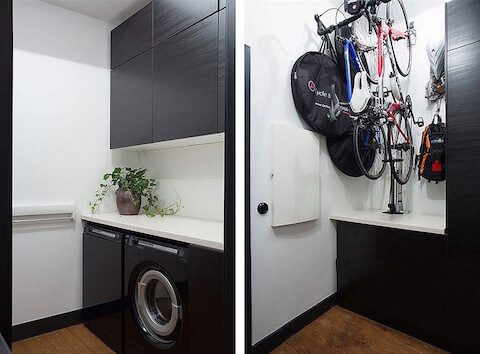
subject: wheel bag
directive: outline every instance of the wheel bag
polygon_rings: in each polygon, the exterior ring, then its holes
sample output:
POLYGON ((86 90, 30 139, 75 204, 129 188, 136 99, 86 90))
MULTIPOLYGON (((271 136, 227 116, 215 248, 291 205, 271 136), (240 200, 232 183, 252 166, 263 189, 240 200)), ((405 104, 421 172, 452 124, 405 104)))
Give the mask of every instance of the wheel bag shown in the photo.
MULTIPOLYGON (((358 164, 355 156, 353 136, 353 128, 342 135, 338 137, 331 137, 327 138, 327 146, 329 154, 334 165, 343 173, 351 177, 357 177, 364 176, 358 164)), ((373 159, 368 162, 369 166, 364 166, 370 168, 373 163, 373 159)))
POLYGON ((297 112, 306 123, 315 131, 328 137, 336 137, 340 136, 349 130, 351 126, 351 119, 345 112, 336 117, 331 118, 328 114, 331 102, 331 85, 335 83, 335 92, 340 102, 346 102, 346 85, 340 74, 338 66, 330 57, 325 54, 317 52, 307 52, 296 61, 293 67, 291 75, 291 85, 294 102, 297 112))

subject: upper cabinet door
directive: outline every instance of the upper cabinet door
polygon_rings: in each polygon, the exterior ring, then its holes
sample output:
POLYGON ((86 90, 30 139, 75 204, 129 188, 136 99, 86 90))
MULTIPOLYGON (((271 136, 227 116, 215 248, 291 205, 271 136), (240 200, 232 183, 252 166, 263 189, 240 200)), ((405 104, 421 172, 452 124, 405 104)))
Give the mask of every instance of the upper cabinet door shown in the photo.
POLYGON ((478 29, 478 20, 480 16, 480 2, 477 0, 457 0, 453 1, 447 2, 446 7, 447 24, 446 28, 447 32, 447 50, 452 50, 475 42, 480 40, 480 32, 478 29))
POLYGON ((110 132, 111 136, 110 143, 110 148, 116 148, 143 144, 152 142, 152 50, 150 49, 112 70, 111 71, 111 117, 110 132))
POLYGON ((111 68, 114 68, 139 54, 144 52, 152 47, 152 3, 150 3, 117 27, 111 32, 111 68))
POLYGON ((218 41, 219 39, 218 48, 218 114, 218 132, 224 132, 225 130, 226 109, 225 90, 225 64, 226 34, 226 9, 219 11, 219 32, 218 41))
POLYGON ((153 39, 154 45, 160 43, 217 11, 218 7, 218 0, 154 0, 154 22, 153 39))
POLYGON ((153 60, 153 138, 155 142, 180 138, 209 134, 217 132, 217 115, 218 105, 217 101, 218 39, 218 14, 214 14, 168 40, 162 44, 154 47, 153 60))

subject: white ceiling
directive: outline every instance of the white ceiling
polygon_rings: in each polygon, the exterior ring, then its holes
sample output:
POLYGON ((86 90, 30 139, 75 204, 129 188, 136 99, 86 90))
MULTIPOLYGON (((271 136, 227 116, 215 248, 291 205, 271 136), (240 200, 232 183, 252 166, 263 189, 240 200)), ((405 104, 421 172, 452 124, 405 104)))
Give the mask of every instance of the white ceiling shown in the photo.
POLYGON ((152 0, 42 0, 42 1, 73 11, 107 22, 117 25, 135 13, 152 0))

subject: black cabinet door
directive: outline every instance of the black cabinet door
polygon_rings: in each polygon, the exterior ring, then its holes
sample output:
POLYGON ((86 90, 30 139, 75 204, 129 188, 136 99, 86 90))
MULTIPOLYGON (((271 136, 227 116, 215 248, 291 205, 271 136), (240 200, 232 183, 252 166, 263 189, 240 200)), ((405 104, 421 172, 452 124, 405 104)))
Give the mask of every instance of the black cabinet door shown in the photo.
POLYGON ((226 38, 226 11, 225 9, 219 12, 218 51, 218 124, 217 128, 218 132, 224 132, 225 130, 226 109, 225 104, 226 103, 225 96, 225 60, 226 38))
POLYGON ((476 93, 476 88, 480 79, 480 74, 477 68, 477 59, 480 55, 480 41, 448 52, 447 89, 447 115, 448 119, 447 158, 447 225, 449 237, 458 238, 475 238, 480 239, 480 205, 478 201, 480 197, 480 141, 478 137, 480 133, 480 121, 478 117, 478 108, 480 104, 480 98, 476 93))
POLYGON ((152 50, 149 50, 121 65, 111 71, 111 115, 110 138, 110 147, 115 148, 148 143, 152 142, 152 50))
POLYGON ((447 10, 446 14, 447 18, 447 50, 451 50, 480 40, 480 34, 478 22, 480 18, 480 1, 476 0, 455 0, 447 3, 447 10))
POLYGON ((343 222, 338 222, 337 253, 337 281, 338 293, 340 305, 345 305, 365 315, 372 315, 379 312, 381 303, 380 292, 380 271, 379 267, 380 263, 380 244, 382 233, 382 229, 373 227, 369 227, 343 222))
POLYGON ((218 49, 218 14, 215 14, 173 37, 162 44, 153 48, 153 138, 155 142, 215 133, 217 132, 217 125, 218 105, 217 101, 218 49))
POLYGON ((446 293, 448 301, 447 311, 448 325, 448 337, 450 344, 450 350, 453 352, 480 352, 480 308, 479 304, 480 294, 480 241, 461 240, 449 238, 449 242, 448 277, 446 293))
POLYGON ((189 292, 190 314, 190 353, 209 353, 214 354, 223 352, 223 256, 223 252, 208 249, 192 245, 189 246, 189 292))
POLYGON ((152 3, 150 3, 117 27, 111 32, 111 67, 114 68, 141 53, 151 48, 152 46, 152 3))
POLYGON ((217 11, 218 5, 217 0, 154 0, 153 3, 154 8, 153 33, 154 46, 160 43, 217 11))
POLYGON ((382 241, 382 274, 381 278, 382 288, 381 295, 388 321, 398 328, 408 333, 413 334, 434 343, 441 343, 445 333, 444 291, 445 269, 447 254, 446 237, 401 230, 385 229, 382 241))

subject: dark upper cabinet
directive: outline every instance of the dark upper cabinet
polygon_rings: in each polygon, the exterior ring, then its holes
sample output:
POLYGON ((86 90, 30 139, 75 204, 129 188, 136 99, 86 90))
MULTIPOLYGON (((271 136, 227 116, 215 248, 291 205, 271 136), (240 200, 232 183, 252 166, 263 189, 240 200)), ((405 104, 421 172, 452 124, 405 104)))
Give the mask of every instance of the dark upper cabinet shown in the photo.
POLYGON ((218 13, 200 22, 157 46, 153 50, 153 138, 155 142, 187 137, 216 133, 218 109, 217 97, 218 53, 218 13))
POLYGON ((110 147, 115 148, 148 143, 152 142, 152 50, 148 50, 112 70, 111 71, 111 104, 110 147))
POLYGON ((218 0, 154 0, 153 3, 154 16, 153 39, 153 44, 155 45, 160 43, 217 11, 218 9, 218 0))
POLYGON ((480 40, 480 32, 478 23, 480 18, 480 1, 476 0, 454 0, 446 4, 447 26, 446 25, 447 35, 447 50, 452 50, 480 40))
POLYGON ((114 68, 141 53, 151 48, 152 46, 152 3, 150 3, 117 27, 111 32, 111 67, 114 68))
POLYGON ((218 16, 219 20, 218 43, 218 132, 224 132, 225 130, 226 109, 225 104, 226 104, 225 95, 225 60, 226 38, 226 9, 220 11, 218 16))

